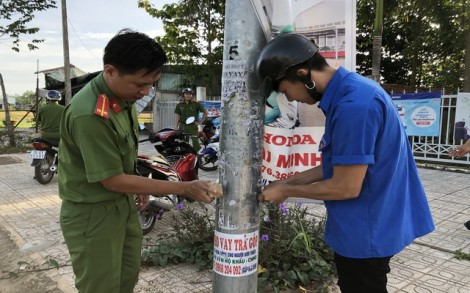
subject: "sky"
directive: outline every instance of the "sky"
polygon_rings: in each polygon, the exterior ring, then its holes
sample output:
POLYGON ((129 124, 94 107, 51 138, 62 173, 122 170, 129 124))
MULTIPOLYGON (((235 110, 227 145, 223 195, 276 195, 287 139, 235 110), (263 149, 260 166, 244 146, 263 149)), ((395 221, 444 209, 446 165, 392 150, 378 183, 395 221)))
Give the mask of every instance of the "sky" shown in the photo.
MULTIPOLYGON (((86 72, 94 72, 102 69, 102 56, 103 50, 109 40, 120 30, 124 28, 130 28, 147 34, 152 37, 164 34, 161 21, 151 16, 143 9, 137 7, 137 0, 69 0, 67 4, 70 63, 86 72)), ((5 37, 0 37, 0 69, 5 85, 7 96, 22 94, 28 90, 35 91, 38 77, 40 89, 45 87, 44 74, 35 75, 39 63, 39 70, 49 69, 64 66, 62 31, 61 1, 57 0, 57 8, 37 13, 30 26, 36 26, 41 29, 34 37, 46 40, 38 45, 39 49, 30 52, 26 46, 26 42, 22 42, 19 54, 11 49, 12 40, 5 37)), ((176 2, 175 0, 153 0, 154 7, 160 8, 165 4, 176 2)), ((22 40, 32 39, 33 37, 21 36, 22 40)), ((1 19, 0 23, 4 23, 1 19)))

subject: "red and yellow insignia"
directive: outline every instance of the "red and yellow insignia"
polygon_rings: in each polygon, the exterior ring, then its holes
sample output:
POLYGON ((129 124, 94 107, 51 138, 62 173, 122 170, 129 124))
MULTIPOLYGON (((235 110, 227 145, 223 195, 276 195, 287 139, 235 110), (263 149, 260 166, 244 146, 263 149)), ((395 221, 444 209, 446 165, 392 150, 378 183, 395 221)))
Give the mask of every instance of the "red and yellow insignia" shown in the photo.
POLYGON ((121 106, 116 98, 112 98, 110 99, 111 107, 114 113, 118 113, 122 110, 122 106, 121 106))
POLYGON ((104 94, 99 94, 97 102, 94 112, 95 115, 100 116, 107 119, 109 118, 109 98, 104 94))

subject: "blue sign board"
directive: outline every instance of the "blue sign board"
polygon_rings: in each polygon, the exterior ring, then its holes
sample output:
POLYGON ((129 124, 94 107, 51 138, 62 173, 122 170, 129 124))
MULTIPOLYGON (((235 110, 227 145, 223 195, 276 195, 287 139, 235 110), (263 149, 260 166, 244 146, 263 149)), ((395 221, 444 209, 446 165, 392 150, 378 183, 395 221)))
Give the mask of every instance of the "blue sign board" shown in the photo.
POLYGON ((441 104, 441 92, 432 92, 428 93, 416 93, 393 95, 391 96, 396 107, 406 131, 407 135, 412 136, 438 136, 439 132, 441 104))

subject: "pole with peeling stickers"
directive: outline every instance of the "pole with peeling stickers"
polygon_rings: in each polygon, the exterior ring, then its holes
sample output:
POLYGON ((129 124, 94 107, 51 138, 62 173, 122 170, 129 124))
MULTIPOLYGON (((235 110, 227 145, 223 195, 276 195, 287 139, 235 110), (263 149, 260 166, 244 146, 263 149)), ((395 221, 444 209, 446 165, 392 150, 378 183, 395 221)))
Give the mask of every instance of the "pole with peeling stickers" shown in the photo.
POLYGON ((263 2, 259 0, 226 0, 222 87, 222 95, 220 143, 219 176, 223 189, 224 197, 217 199, 216 206, 216 217, 214 241, 213 266, 214 273, 212 291, 218 293, 231 292, 256 292, 259 242, 259 207, 257 197, 259 193, 262 161, 264 103, 255 69, 257 56, 265 44, 270 32, 269 18, 265 14, 267 1, 263 10, 263 2))

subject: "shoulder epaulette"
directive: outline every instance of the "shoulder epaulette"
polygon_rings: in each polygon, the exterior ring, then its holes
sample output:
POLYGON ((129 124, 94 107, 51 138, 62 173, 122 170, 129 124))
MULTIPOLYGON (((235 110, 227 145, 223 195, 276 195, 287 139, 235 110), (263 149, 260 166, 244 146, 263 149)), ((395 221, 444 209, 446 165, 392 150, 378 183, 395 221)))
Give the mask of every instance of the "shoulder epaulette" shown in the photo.
POLYGON ((94 112, 95 115, 100 116, 107 119, 109 118, 109 98, 105 95, 107 94, 99 94, 98 97, 94 112))

